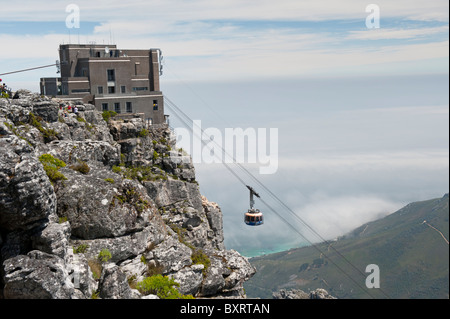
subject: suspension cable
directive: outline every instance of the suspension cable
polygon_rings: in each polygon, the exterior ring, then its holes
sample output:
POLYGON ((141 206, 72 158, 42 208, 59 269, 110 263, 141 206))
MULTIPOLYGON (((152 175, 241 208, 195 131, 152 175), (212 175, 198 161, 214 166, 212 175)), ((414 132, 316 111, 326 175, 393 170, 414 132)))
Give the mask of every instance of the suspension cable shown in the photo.
POLYGON ((1 73, 0 76, 8 75, 13 74, 24 72, 25 72, 38 69, 46 68, 56 66, 58 65, 55 63, 53 64, 41 66, 25 69, 9 72, 5 73, 1 73))

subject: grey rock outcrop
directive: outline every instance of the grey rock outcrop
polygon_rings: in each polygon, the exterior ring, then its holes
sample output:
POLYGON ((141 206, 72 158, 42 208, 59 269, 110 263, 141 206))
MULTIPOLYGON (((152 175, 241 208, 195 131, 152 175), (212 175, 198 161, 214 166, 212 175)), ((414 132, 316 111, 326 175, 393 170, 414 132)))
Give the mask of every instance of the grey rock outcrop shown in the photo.
POLYGON ((75 297, 75 288, 71 281, 63 260, 55 255, 44 253, 40 251, 34 250, 25 255, 21 255, 8 259, 3 262, 5 287, 3 292, 4 298, 35 299, 66 299, 75 297))
POLYGON ((329 293, 324 289, 319 288, 309 293, 307 293, 301 290, 296 289, 288 290, 282 289, 272 294, 274 300, 275 299, 338 299, 328 294, 329 293))
POLYGON ((154 295, 144 296, 136 289, 136 283, 149 276, 160 274, 174 279, 179 285, 178 289, 181 294, 212 298, 244 298, 243 282, 252 277, 256 269, 236 251, 224 249, 222 214, 219 206, 201 195, 195 177, 195 169, 189 157, 176 148, 174 137, 167 125, 146 126, 140 118, 123 119, 113 118, 107 123, 91 104, 78 104, 79 114, 63 114, 67 101, 43 97, 25 90, 19 90, 12 99, 0 99, 0 267, 0 298, 158 298, 154 295), (56 161, 44 166, 40 159, 43 154, 56 161), (65 165, 55 164, 58 159, 65 165))
POLYGON ((6 122, 0 124, 0 133, 3 137, 0 140, 0 148, 2 155, 0 159, 0 212, 0 228, 10 231, 31 229, 35 226, 40 224, 42 220, 48 218, 56 212, 56 198, 53 188, 42 167, 39 161, 34 155, 32 147, 25 141, 14 135, 10 129, 12 124, 6 122))
POLYGON ((100 297, 106 299, 133 299, 133 293, 127 281, 127 277, 116 264, 108 264, 103 268, 99 284, 100 297))

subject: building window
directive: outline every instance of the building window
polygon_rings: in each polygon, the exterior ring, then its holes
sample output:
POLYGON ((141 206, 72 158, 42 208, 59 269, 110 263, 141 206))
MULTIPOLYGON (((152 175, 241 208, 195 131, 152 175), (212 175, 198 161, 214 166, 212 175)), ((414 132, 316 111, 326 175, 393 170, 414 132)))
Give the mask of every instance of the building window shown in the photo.
POLYGON ((120 103, 114 103, 114 111, 118 113, 121 113, 121 108, 120 103))
POLYGON ((140 62, 136 62, 135 65, 135 76, 139 75, 138 74, 138 67, 140 64, 140 62))
POLYGON ((108 111, 109 108, 108 103, 102 103, 102 111, 108 111))
POLYGON ((132 113, 132 102, 126 102, 126 112, 128 113, 132 113))
POLYGON ((88 89, 74 89, 70 92, 75 93, 88 93, 91 91, 88 89))
POLYGON ((109 86, 108 89, 108 93, 110 94, 114 94, 115 92, 115 87, 113 86, 109 86))
POLYGON ((153 110, 158 110, 158 101, 157 100, 153 100, 153 110))
POLYGON ((108 81, 115 81, 115 70, 113 69, 108 69, 107 71, 108 81))
POLYGON ((98 86, 98 94, 103 94, 103 86, 98 86))
POLYGON ((121 86, 121 92, 122 94, 126 93, 126 86, 121 86))
POLYGON ((144 91, 148 90, 148 87, 133 87, 132 90, 135 91, 144 91))

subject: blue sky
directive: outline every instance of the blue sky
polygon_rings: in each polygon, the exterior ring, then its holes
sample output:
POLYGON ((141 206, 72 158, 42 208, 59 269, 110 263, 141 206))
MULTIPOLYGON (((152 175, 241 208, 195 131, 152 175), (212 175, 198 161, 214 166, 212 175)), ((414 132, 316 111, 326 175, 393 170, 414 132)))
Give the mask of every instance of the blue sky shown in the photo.
MULTIPOLYGON (((164 72, 161 82, 163 92, 194 119, 200 119, 205 127, 224 129, 228 127, 279 128, 279 165, 278 173, 269 176, 257 175, 263 182, 325 237, 333 238, 364 222, 397 209, 408 202, 442 196, 448 190, 449 128, 448 69, 449 33, 448 0, 416 1, 375 1, 380 9, 380 29, 368 29, 365 24, 368 2, 359 0, 278 0, 216 0, 86 1, 42 1, 20 0, 7 3, 9 11, 0 10, 0 73, 52 63, 58 58, 57 49, 60 43, 115 43, 122 48, 161 48, 164 56, 164 72), (72 2, 80 7, 80 29, 67 29, 65 23, 68 14, 65 9, 72 2)), ((248 194, 221 165, 198 164, 196 168, 202 192, 211 200, 219 203, 223 211, 227 247, 248 251, 275 249, 300 244, 301 240, 275 217, 268 214, 266 226, 251 230, 242 225, 242 214, 247 208, 248 194)), ((38 92, 39 77, 56 75, 54 68, 0 77, 13 88, 27 88, 38 92)), ((180 126, 171 109, 172 126, 180 126)), ((257 165, 248 165, 258 175, 257 165)))

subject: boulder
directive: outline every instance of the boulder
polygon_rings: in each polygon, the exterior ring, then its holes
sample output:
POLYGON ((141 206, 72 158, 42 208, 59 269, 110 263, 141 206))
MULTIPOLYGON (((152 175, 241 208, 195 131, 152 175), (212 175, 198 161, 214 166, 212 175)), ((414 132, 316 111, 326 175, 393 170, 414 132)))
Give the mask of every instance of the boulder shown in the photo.
POLYGON ((204 286, 203 279, 203 272, 204 266, 199 264, 195 265, 188 267, 186 267, 175 273, 169 275, 173 280, 181 285, 177 288, 180 293, 184 295, 191 295, 195 296, 199 291, 203 283, 204 286))
POLYGON ((0 161, 0 228, 4 229, 8 231, 29 229, 33 228, 56 213, 56 197, 52 186, 44 170, 42 165, 32 152, 31 146, 24 140, 14 135, 0 138, 0 148, 1 152, 0 161))
POLYGON ((128 283, 126 275, 122 272, 118 266, 112 263, 109 263, 103 267, 98 289, 99 293, 99 297, 106 299, 131 299, 134 295, 128 283))
POLYGON ((75 289, 65 268, 63 259, 56 256, 35 250, 25 255, 20 255, 9 259, 3 262, 5 287, 3 293, 5 299, 71 299, 75 294, 75 289))
POLYGON ((66 265, 69 275, 72 279, 73 284, 75 289, 81 293, 80 299, 88 298, 88 299, 92 297, 94 292, 98 290, 98 282, 94 278, 88 260, 84 254, 80 253, 74 254, 72 249, 69 249, 67 255, 65 256, 66 260, 66 265))
POLYGON ((64 259, 68 253, 69 245, 69 238, 71 234, 70 224, 67 222, 64 223, 51 223, 46 227, 32 236, 32 243, 33 249, 42 251, 47 253, 52 254, 64 259))
POLYGON ((40 117, 43 120, 50 123, 58 121, 59 104, 57 102, 51 101, 41 101, 43 102, 38 102, 33 104, 32 110, 33 114, 40 117))
POLYGON ((193 263, 191 259, 192 251, 190 248, 183 244, 177 239, 173 236, 167 236, 165 240, 155 248, 152 251, 153 257, 157 264, 163 266, 163 273, 168 274, 166 273, 177 272, 187 266, 189 266, 193 263))
POLYGON ((326 290, 321 288, 317 288, 317 289, 312 291, 309 293, 307 293, 301 290, 295 289, 288 290, 282 289, 272 294, 273 299, 328 299, 337 299, 329 294, 326 290))
MULTIPOLYGON (((123 180, 114 184, 89 174, 85 175, 69 168, 62 171, 67 178, 67 182, 70 186, 62 187, 58 188, 56 193, 58 200, 58 215, 63 218, 67 218, 71 225, 72 231, 72 235, 82 239, 91 239, 109 237, 118 237, 127 234, 143 230, 148 224, 150 219, 155 212, 152 208, 152 200, 149 198, 142 185, 134 181, 128 180, 123 180)), ((104 176, 109 175, 105 171, 104 176)))

